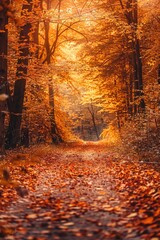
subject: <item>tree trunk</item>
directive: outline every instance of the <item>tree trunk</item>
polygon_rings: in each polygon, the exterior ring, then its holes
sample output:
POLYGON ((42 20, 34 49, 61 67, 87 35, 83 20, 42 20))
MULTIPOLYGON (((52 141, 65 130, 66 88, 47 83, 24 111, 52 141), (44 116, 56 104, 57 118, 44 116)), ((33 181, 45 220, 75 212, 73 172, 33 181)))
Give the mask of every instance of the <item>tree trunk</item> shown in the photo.
POLYGON ((130 26, 132 33, 132 41, 131 45, 129 44, 132 50, 132 57, 133 77, 134 97, 134 114, 136 114, 138 112, 144 112, 145 110, 145 105, 143 89, 143 73, 141 56, 140 47, 140 42, 137 36, 138 22, 138 5, 137 0, 127 0, 126 4, 124 4, 122 0, 119 0, 128 24, 130 26))
POLYGON ((143 90, 143 78, 142 67, 142 63, 140 51, 140 44, 138 39, 136 39, 134 43, 134 49, 135 51, 133 53, 134 71, 134 98, 135 102, 137 99, 139 103, 135 103, 135 115, 138 112, 144 112, 145 110, 145 104, 143 96, 144 95, 143 90))
MULTIPOLYGON (((19 49, 20 53, 17 65, 17 70, 16 75, 17 79, 14 86, 14 92, 12 104, 10 111, 10 119, 8 131, 7 136, 7 147, 10 148, 15 148, 15 147, 20 145, 21 137, 21 126, 22 116, 24 97, 25 94, 26 78, 28 68, 29 56, 29 44, 30 40, 29 37, 29 33, 31 29, 31 24, 27 19, 25 25, 21 28, 19 40, 19 49)), ((31 12, 32 8, 32 2, 31 0, 27 0, 27 3, 23 5, 22 10, 22 16, 27 18, 27 15, 31 12)))
POLYGON ((95 117, 95 113, 93 108, 92 99, 91 102, 90 107, 88 107, 88 110, 91 115, 93 126, 93 128, 95 132, 97 139, 98 141, 99 139, 99 135, 96 123, 95 117))
MULTIPOLYGON (((48 88, 49 90, 49 100, 50 114, 51 132, 51 136, 52 142, 56 144, 63 141, 62 140, 62 139, 58 132, 58 131, 55 118, 55 113, 54 98, 54 94, 53 81, 52 77, 49 76, 48 88)), ((45 39, 46 57, 46 61, 48 65, 52 62, 51 61, 52 50, 50 46, 49 37, 50 24, 48 20, 47 19, 44 23, 45 29, 45 39)), ((58 35, 59 27, 58 28, 59 23, 57 23, 56 35, 54 44, 56 49, 56 44, 58 39, 58 35)), ((47 10, 50 10, 51 6, 50 5, 50 1, 47 1, 47 10)), ((59 3, 59 9, 60 7, 60 1, 59 3)), ((60 13, 60 8, 59 11, 60 13)))
MULTIPOLYGON (((6 24, 8 23, 7 10, 5 7, 5 3, 7 5, 8 2, 6 1, 1 2, 0 0, 0 7, 2 7, 2 10, 0 10, 0 94, 2 96, 1 94, 6 94, 7 76, 7 54, 8 38, 8 34, 7 29, 5 29, 6 24)), ((6 104, 5 95, 3 100, 3 98, 0 99, 0 155, 4 154, 5 153, 5 149, 4 145, 5 141, 5 124, 4 126, 5 115, 4 111, 6 110, 6 104)))
POLYGON ((132 15, 131 26, 133 30, 133 37, 132 41, 133 45, 133 60, 134 78, 134 97, 136 102, 138 99, 138 103, 139 104, 135 103, 135 113, 140 112, 144 112, 145 110, 145 104, 143 96, 144 95, 143 90, 143 73, 141 56, 140 47, 140 42, 138 38, 137 37, 138 19, 138 5, 137 0, 132 0, 131 4, 132 10, 132 15))

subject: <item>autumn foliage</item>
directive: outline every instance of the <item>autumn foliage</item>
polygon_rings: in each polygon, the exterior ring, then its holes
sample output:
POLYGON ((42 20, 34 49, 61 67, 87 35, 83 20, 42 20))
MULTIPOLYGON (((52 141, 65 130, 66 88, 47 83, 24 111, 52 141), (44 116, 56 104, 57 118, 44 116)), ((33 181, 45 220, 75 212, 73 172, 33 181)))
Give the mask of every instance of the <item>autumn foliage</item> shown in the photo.
POLYGON ((2 0, 0 4, 0 35, 1 39, 0 56, 0 136, 1 154, 5 148, 10 149, 21 145, 26 146, 42 142, 52 142, 57 144, 64 141, 74 141, 79 139, 88 140, 97 140, 105 138, 108 144, 124 144, 134 151, 138 151, 139 155, 143 155, 139 149, 143 149, 144 155, 148 148, 156 153, 159 147, 159 91, 160 75, 159 52, 159 15, 158 0, 149 1, 135 0, 93 1, 65 1, 57 0, 53 1, 41 0, 14 1, 2 0))

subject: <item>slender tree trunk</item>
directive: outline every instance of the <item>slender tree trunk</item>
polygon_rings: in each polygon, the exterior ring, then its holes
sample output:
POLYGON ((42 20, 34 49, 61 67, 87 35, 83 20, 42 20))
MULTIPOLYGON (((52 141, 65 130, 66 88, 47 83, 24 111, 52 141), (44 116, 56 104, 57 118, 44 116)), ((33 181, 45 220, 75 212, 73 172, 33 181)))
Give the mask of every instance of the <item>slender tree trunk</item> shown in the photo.
MULTIPOLYGON (((49 98, 50 114, 51 132, 51 134, 52 142, 58 144, 56 143, 62 142, 62 139, 58 132, 58 131, 55 118, 55 111, 54 98, 54 94, 53 81, 52 77, 49 76, 48 88, 49 90, 49 98)), ((45 29, 45 42, 46 54, 46 58, 45 60, 49 66, 50 62, 51 64, 51 57, 53 53, 52 53, 53 51, 50 46, 49 38, 50 24, 48 20, 47 19, 44 23, 45 29)), ((56 46, 58 39, 59 23, 57 23, 57 27, 55 40, 54 44, 56 50, 56 46)), ((51 3, 50 0, 48 0, 47 3, 47 9, 48 11, 51 7, 51 3)), ((59 3, 59 13, 60 11, 60 1, 59 3)))
POLYGON ((116 113, 117 122, 117 126, 119 131, 121 130, 121 123, 120 118, 121 120, 120 116, 120 112, 118 110, 116 113))
POLYGON ((132 108, 130 98, 131 100, 130 95, 131 94, 130 91, 131 91, 130 84, 130 79, 128 79, 127 74, 127 65, 128 63, 126 61, 126 57, 124 57, 122 68, 122 80, 125 85, 125 96, 126 94, 125 99, 125 119, 127 119, 129 118, 127 117, 132 115, 132 108))
MULTIPOLYGON (((49 98, 50 114, 51 130, 51 134, 52 142, 56 142, 55 143, 58 141, 57 136, 56 124, 55 119, 55 111, 54 100, 54 96, 53 81, 51 77, 49 76, 48 88, 49 94, 49 98)), ((51 58, 50 60, 51 56, 50 54, 51 48, 50 50, 49 35, 49 23, 47 20, 45 23, 45 43, 47 59, 47 64, 49 65, 51 62, 51 58)), ((49 9, 49 6, 48 7, 49 9)))
POLYGON ((140 48, 140 42, 137 36, 138 20, 138 5, 137 0, 132 0, 131 4, 132 10, 132 16, 133 34, 133 41, 132 39, 133 45, 133 53, 134 71, 134 92, 135 102, 138 98, 138 104, 136 104, 134 105, 138 107, 135 108, 135 113, 140 112, 144 112, 145 110, 145 104, 143 94, 144 96, 143 89, 143 72, 141 55, 140 48))
POLYGON ((132 117, 133 114, 133 104, 132 106, 133 100, 133 75, 131 72, 129 75, 129 94, 130 92, 129 96, 130 108, 130 113, 132 117))
POLYGON ((138 39, 136 39, 136 41, 134 43, 134 49, 135 51, 133 53, 134 71, 134 100, 136 101, 138 99, 139 104, 135 104, 135 113, 143 111, 145 111, 145 104, 143 96, 144 95, 143 90, 143 78, 142 67, 142 63, 140 51, 140 44, 138 39))
MULTIPOLYGON (((2 10, 0 10, 0 96, 4 96, 1 94, 6 94, 7 78, 7 55, 8 37, 8 33, 6 28, 5 27, 8 22, 7 11, 6 7, 5 9, 5 4, 8 4, 8 1, 0 1, 0 7, 2 7, 2 10)), ((3 100, 3 98, 0 99, 0 155, 4 154, 5 153, 5 149, 4 145, 5 141, 5 124, 4 126, 5 115, 4 111, 6 110, 6 104, 5 95, 3 100)))
POLYGON ((55 111, 54 98, 54 94, 53 83, 52 79, 49 79, 49 86, 48 84, 49 90, 49 98, 50 114, 51 130, 51 134, 52 142, 54 143, 58 143, 60 140, 59 133, 58 135, 57 127, 55 119, 55 111))
POLYGON ((94 111, 92 101, 89 108, 88 106, 88 110, 91 115, 93 126, 93 128, 96 134, 97 140, 99 140, 99 135, 96 123, 95 116, 95 112, 94 111))
MULTIPOLYGON (((28 68, 29 56, 29 41, 30 41, 29 37, 29 33, 31 29, 31 23, 30 23, 27 18, 27 21, 24 26, 21 27, 20 35, 19 40, 19 49, 20 53, 19 58, 17 64, 17 71, 16 75, 17 79, 14 86, 14 93, 13 98, 10 115, 10 119, 8 131, 7 136, 7 147, 10 148, 14 148, 19 145, 20 145, 21 137, 21 126, 22 116, 24 97, 25 94, 26 78, 28 68)), ((29 14, 30 11, 31 13, 32 7, 32 0, 27 0, 27 3, 24 4, 22 8, 22 17, 29 14)))

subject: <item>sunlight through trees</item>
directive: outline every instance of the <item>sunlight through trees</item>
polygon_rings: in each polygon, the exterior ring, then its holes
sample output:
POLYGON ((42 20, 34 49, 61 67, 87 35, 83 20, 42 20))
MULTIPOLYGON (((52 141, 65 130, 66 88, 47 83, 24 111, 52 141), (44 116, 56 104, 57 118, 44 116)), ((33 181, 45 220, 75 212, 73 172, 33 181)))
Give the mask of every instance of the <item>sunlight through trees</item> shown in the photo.
POLYGON ((109 138, 108 132, 120 136, 116 139, 127 139, 136 141, 137 134, 141 136, 140 140, 152 138, 153 132, 159 133, 159 78, 160 74, 159 53, 159 8, 157 8, 158 0, 151 1, 137 0, 92 1, 54 0, 12 1, 0 0, 0 36, 1 40, 0 55, 0 95, 6 94, 7 98, 0 102, 0 141, 1 153, 5 148, 14 148, 21 145, 27 146, 41 142, 49 142, 58 143, 62 141, 71 141, 80 139, 89 140, 95 140, 103 138, 109 138), (130 134, 126 133, 126 125, 135 127, 128 129, 130 134), (139 128, 144 129, 138 133, 139 128))

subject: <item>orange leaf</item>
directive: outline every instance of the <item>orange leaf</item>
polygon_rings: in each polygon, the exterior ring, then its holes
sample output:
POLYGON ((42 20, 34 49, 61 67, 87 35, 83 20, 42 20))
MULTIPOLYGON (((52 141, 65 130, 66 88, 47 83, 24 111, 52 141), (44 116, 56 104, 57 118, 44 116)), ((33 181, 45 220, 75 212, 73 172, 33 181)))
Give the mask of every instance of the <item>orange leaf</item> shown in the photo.
POLYGON ((142 220, 141 222, 146 225, 152 224, 154 220, 154 218, 153 217, 149 217, 147 218, 142 220))

